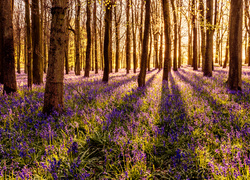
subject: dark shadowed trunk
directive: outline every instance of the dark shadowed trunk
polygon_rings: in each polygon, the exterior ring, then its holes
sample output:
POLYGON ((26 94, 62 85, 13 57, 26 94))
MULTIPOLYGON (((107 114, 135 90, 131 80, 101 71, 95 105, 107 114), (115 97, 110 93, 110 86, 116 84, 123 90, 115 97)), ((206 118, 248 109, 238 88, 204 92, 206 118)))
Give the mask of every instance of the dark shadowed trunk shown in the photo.
POLYGON ((150 20, 149 22, 150 16, 150 8, 151 0, 146 0, 146 5, 145 22, 145 26, 143 42, 142 47, 141 63, 139 76, 138 77, 138 86, 141 87, 145 86, 146 73, 148 50, 149 33, 150 25, 150 20))
POLYGON ((213 0, 207 0, 207 8, 206 23, 207 30, 206 33, 206 48, 205 61, 204 72, 204 76, 210 77, 212 76, 212 72, 213 54, 213 26, 213 0))
MULTIPOLYGON (((75 75, 80 75, 81 71, 80 62, 80 16, 81 4, 80 0, 76 0, 76 9, 75 26, 75 75)), ((87 5, 89 4, 88 2, 87 5)))
POLYGON ((1 39, 1 62, 2 60, 1 66, 2 64, 3 82, 4 86, 3 93, 5 93, 9 94, 17 91, 16 77, 15 70, 14 48, 13 31, 13 14, 11 1, 7 0, 1 0, 0 3, 0 19, 1 29, 0 33, 1 39))
POLYGON ((91 14, 90 10, 91 2, 90 0, 87 0, 87 19, 86 23, 87 33, 87 44, 86 53, 86 57, 85 72, 84 77, 89 77, 90 68, 91 54, 90 55, 91 51, 91 21, 90 23, 91 14))
POLYGON ((104 72, 102 81, 106 83, 108 82, 109 78, 109 58, 110 52, 109 54, 110 47, 109 49, 110 43, 110 29, 111 25, 110 27, 111 21, 111 14, 112 12, 110 8, 111 5, 109 3, 106 7, 105 22, 105 28, 104 45, 104 72))

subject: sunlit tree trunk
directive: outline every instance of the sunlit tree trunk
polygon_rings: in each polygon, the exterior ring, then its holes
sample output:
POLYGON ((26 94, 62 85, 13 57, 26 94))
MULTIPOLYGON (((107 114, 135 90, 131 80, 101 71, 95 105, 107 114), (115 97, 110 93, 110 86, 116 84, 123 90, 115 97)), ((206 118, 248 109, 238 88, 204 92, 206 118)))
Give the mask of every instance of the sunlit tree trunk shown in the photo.
POLYGON ((17 91, 16 77, 15 70, 14 48, 13 27, 13 14, 11 1, 7 0, 1 0, 0 3, 0 19, 1 29, 0 33, 1 39, 1 59, 2 63, 1 63, 3 70, 2 69, 3 77, 3 82, 4 86, 3 93, 9 94, 17 91))
POLYGON ((202 63, 202 70, 204 73, 205 60, 206 44, 205 45, 206 41, 205 22, 205 17, 204 2, 203 0, 199 0, 199 10, 200 22, 201 38, 201 47, 202 63))
POLYGON ((181 66, 182 60, 182 45, 181 47, 182 41, 182 27, 181 29, 182 21, 182 14, 181 9, 182 11, 181 7, 182 9, 182 0, 179 0, 179 22, 178 37, 178 41, 179 39, 178 46, 178 68, 182 67, 181 66))
POLYGON ((95 53, 95 74, 98 74, 98 56, 97 41, 97 20, 96 16, 97 18, 97 7, 96 0, 94 0, 94 7, 93 16, 94 30, 93 28, 94 32, 95 45, 94 49, 95 53))
POLYGON ((127 25, 126 34, 126 73, 128 74, 130 70, 131 58, 131 53, 130 55, 131 51, 130 53, 131 49, 131 44, 130 40, 131 42, 130 35, 131 35, 130 30, 131 32, 130 27, 130 0, 127 0, 126 3, 127 3, 126 12, 126 27, 127 25))
POLYGON ((150 8, 151 0, 146 0, 146 8, 145 17, 145 21, 144 25, 145 25, 144 35, 142 47, 141 63, 139 76, 138 77, 138 86, 141 87, 145 86, 146 72, 148 52, 148 45, 149 37, 150 21, 149 22, 150 16, 150 8))
POLYGON ((116 39, 116 59, 115 68, 115 72, 118 72, 120 64, 120 25, 121 15, 120 13, 118 17, 117 4, 115 7, 115 23, 116 37, 115 35, 116 39))
POLYGON ((172 7, 173 11, 174 25, 174 50, 173 65, 173 70, 176 71, 177 71, 178 67, 177 66, 177 61, 178 43, 177 45, 178 41, 178 34, 177 30, 178 32, 177 26, 178 28, 177 21, 177 14, 176 7, 174 1, 175 0, 171 0, 172 7))
POLYGON ((44 103, 43 112, 48 114, 55 110, 59 112, 63 109, 64 105, 63 100, 63 90, 64 68, 64 54, 65 50, 66 38, 65 34, 67 30, 66 20, 67 22, 66 14, 68 6, 68 0, 53 0, 51 12, 52 14, 51 32, 50 39, 50 46, 48 62, 48 73, 47 73, 45 90, 44 99, 44 103))
POLYGON ((229 56, 228 58, 229 54, 229 38, 228 36, 226 46, 225 59, 223 64, 223 68, 226 68, 228 62, 229 56))
POLYGON ((163 81, 168 81, 169 65, 170 67, 171 57, 171 44, 170 27, 170 15, 169 4, 169 0, 162 0, 163 12, 164 18, 164 22, 165 40, 165 53, 164 62, 163 77, 163 81))
POLYGON ((241 90, 242 88, 242 77, 241 79, 242 73, 242 36, 243 16, 243 0, 231 0, 230 20, 229 29, 229 52, 230 56, 229 73, 228 83, 229 89, 234 90, 241 90))

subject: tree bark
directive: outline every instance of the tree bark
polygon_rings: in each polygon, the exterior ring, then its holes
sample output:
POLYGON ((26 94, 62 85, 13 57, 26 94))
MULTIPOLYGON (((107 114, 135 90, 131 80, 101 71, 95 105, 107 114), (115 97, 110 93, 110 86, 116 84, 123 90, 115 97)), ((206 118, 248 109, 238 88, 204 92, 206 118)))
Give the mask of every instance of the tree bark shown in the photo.
MULTIPOLYGON (((75 26, 75 75, 79 76, 81 74, 80 59, 80 16, 81 4, 80 0, 76 0, 76 9, 75 26)), ((88 0, 87 1, 87 7, 89 3, 88 0)))
POLYGON ((242 77, 241 79, 242 73, 242 36, 243 16, 243 0, 231 0, 230 20, 229 29, 229 50, 230 58, 229 73, 228 86, 230 90, 241 90, 242 88, 242 77))
POLYGON ((97 7, 96 0, 94 0, 94 9, 93 13, 94 33, 95 45, 94 49, 95 53, 95 74, 98 74, 98 58, 97 43, 97 21, 96 23, 97 19, 97 7))
POLYGON ((205 15, 204 4, 203 0, 199 0, 199 9, 200 23, 201 39, 201 47, 202 63, 202 70, 204 73, 205 62, 205 58, 206 46, 205 42, 206 44, 206 39, 205 24, 205 15))
POLYGON ((163 12, 164 17, 164 21, 165 39, 165 53, 164 62, 163 77, 163 81, 168 81, 168 76, 169 70, 171 59, 171 46, 170 25, 170 17, 169 4, 169 0, 162 0, 163 12))
POLYGON ((198 70, 198 59, 197 52, 198 54, 197 50, 198 51, 197 45, 198 47, 197 38, 198 38, 197 35, 196 19, 196 1, 194 0, 192 2, 192 14, 193 20, 192 18, 193 23, 192 21, 193 25, 193 70, 198 70))
POLYGON ((207 28, 206 35, 206 48, 205 61, 204 72, 204 76, 209 77, 213 76, 212 75, 212 71, 213 55, 213 26, 213 0, 207 0, 207 8, 206 23, 207 28))
POLYGON ((176 7, 174 1, 175 0, 171 0, 172 9, 173 11, 174 27, 174 51, 173 66, 173 70, 176 71, 178 70, 177 63, 177 56, 178 48, 177 50, 178 46, 177 44, 178 40, 178 34, 177 30, 178 32, 177 26, 178 28, 177 23, 177 14, 176 7))
POLYGON ((39 0, 32 0, 32 37, 33 55, 33 83, 36 84, 42 84, 43 82, 43 67, 41 46, 41 27, 39 13, 40 8, 39 7, 39 0))
POLYGON ((91 39, 92 41, 91 36, 91 14, 90 9, 91 1, 89 0, 87 0, 87 19, 86 23, 87 33, 87 44, 86 55, 86 59, 85 72, 84 77, 89 77, 90 68, 91 56, 90 58, 91 54, 90 55, 91 51, 91 39))
POLYGON ((135 12, 132 6, 132 23, 133 27, 132 28, 133 32, 132 30, 133 36, 133 69, 134 73, 136 73, 137 65, 137 59, 136 55, 137 51, 136 44, 136 29, 135 20, 136 16, 135 18, 136 14, 135 16, 136 10, 135 12))
POLYGON ((3 93, 9 94, 17 91, 16 77, 15 70, 14 48, 13 27, 13 13, 12 8, 11 1, 7 0, 1 0, 0 3, 0 17, 1 29, 0 33, 1 39, 1 56, 2 64, 3 82, 4 86, 3 93))
POLYGON ((110 47, 109 49, 110 43, 110 31, 111 25, 110 27, 111 21, 111 14, 112 12, 110 8, 111 4, 107 4, 106 6, 105 23, 105 28, 104 45, 104 72, 102 81, 105 83, 108 83, 109 77, 109 59, 110 53, 109 54, 110 47))
POLYGON ((127 0, 126 18, 126 24, 127 28, 126 35, 126 73, 128 74, 130 70, 131 57, 130 50, 131 52, 130 37, 130 33, 131 35, 130 30, 130 0, 127 0))
POLYGON ((115 21, 116 37, 116 59, 115 72, 118 72, 120 65, 120 27, 121 13, 118 17, 117 4, 115 7, 115 21))
POLYGON ((150 20, 149 22, 150 16, 150 8, 151 0, 146 0, 146 5, 145 22, 144 35, 142 47, 141 63, 139 76, 138 77, 138 85, 139 87, 143 87, 145 86, 146 72, 148 52, 149 33, 150 25, 150 20))
POLYGON ((178 68, 182 67, 181 66, 182 60, 182 45, 181 47, 182 41, 182 36, 181 31, 182 33, 181 29, 182 30, 181 26, 182 24, 182 15, 181 11, 182 5, 182 0, 179 0, 179 15, 180 13, 179 18, 179 22, 178 37, 178 41, 179 39, 178 46, 178 51, 179 49, 178 54, 178 68))
POLYGON ((49 114, 54 111, 61 112, 64 106, 63 99, 63 90, 64 68, 64 54, 65 50, 66 38, 65 34, 67 30, 66 21, 66 16, 68 5, 68 0, 53 0, 51 12, 52 14, 51 32, 50 39, 50 46, 48 62, 48 72, 46 80, 45 92, 44 97, 44 103, 43 112, 49 114))
POLYGON ((31 42, 32 41, 31 36, 31 32, 30 19, 29 0, 25 0, 25 17, 26 25, 27 41, 27 50, 28 58, 27 63, 28 75, 28 87, 31 91, 32 88, 33 80, 33 64, 31 56, 32 51, 32 47, 31 42))

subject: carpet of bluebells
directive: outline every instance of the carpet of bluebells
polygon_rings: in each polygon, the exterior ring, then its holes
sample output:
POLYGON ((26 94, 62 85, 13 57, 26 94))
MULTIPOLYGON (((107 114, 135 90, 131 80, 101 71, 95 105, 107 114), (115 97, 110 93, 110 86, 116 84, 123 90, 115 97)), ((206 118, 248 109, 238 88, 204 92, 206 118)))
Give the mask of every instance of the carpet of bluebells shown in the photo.
POLYGON ((96 75, 92 73, 90 79, 82 76, 74 76, 73 72, 65 76, 64 97, 65 111, 60 115, 56 112, 48 116, 42 113, 44 90, 44 86, 34 86, 32 92, 28 91, 26 83, 26 74, 17 75, 18 93, 9 96, 0 94, 0 179, 117 179, 250 179, 250 68, 243 67, 243 90, 239 93, 227 90, 228 69, 215 68, 212 78, 203 77, 202 71, 193 71, 190 67, 186 67, 170 73, 169 83, 162 83, 162 71, 154 70, 147 73, 146 88, 137 88, 137 74, 126 75, 125 71, 110 74, 110 80, 108 84, 102 83, 102 73, 96 75))

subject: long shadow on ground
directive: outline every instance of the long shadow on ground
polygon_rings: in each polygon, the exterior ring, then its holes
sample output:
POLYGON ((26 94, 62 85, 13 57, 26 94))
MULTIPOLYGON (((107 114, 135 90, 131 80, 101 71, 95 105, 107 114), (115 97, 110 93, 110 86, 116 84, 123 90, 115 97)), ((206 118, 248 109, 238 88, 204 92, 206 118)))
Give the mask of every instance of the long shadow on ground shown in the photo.
POLYGON ((196 165, 195 166, 197 160, 195 156, 195 147, 196 145, 191 136, 191 133, 188 128, 189 118, 187 114, 186 109, 187 105, 183 101, 179 87, 174 79, 172 74, 169 75, 170 86, 165 82, 163 82, 159 114, 161 119, 158 125, 162 132, 163 144, 164 145, 158 144, 156 154, 157 158, 162 160, 162 163, 156 164, 159 171, 154 175, 160 179, 203 179, 206 175, 205 170, 196 165), (168 170, 165 168, 168 167, 168 170))

